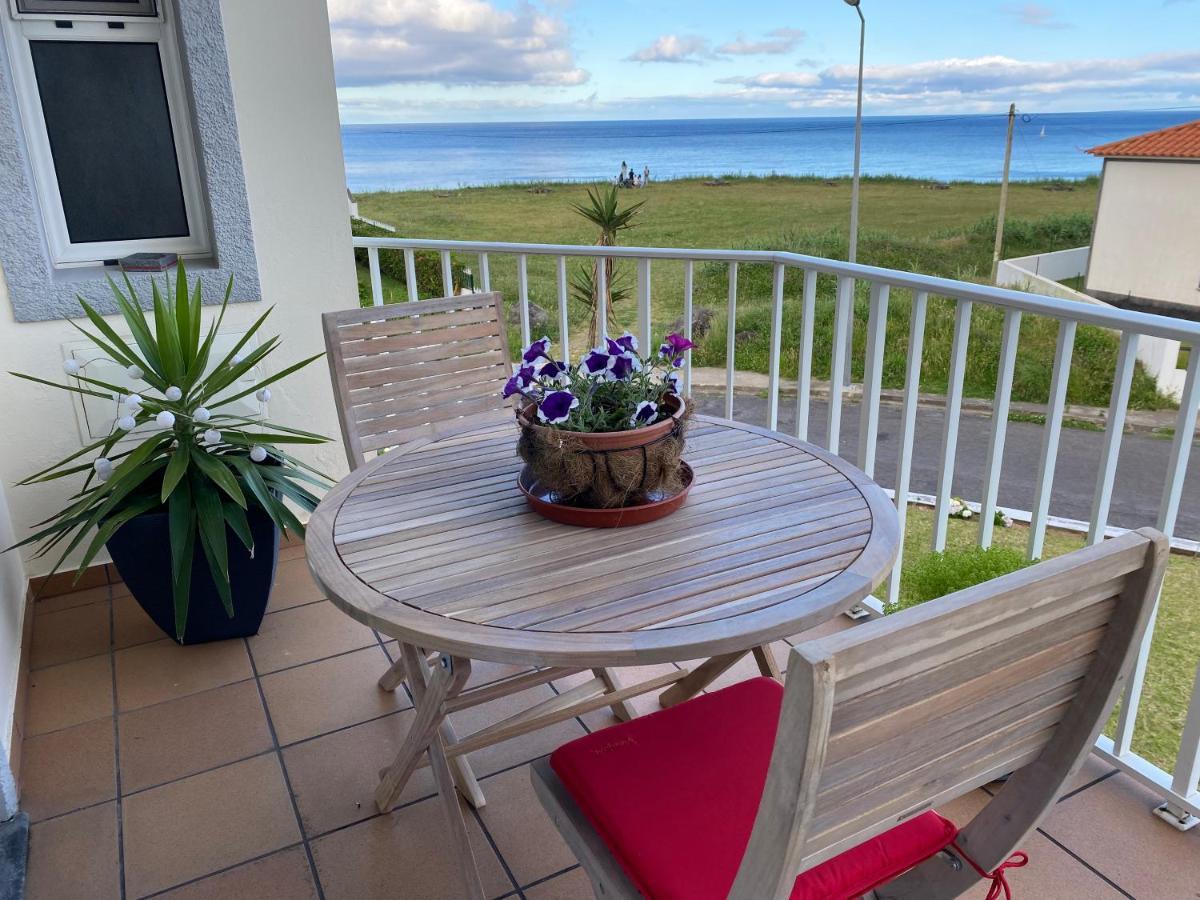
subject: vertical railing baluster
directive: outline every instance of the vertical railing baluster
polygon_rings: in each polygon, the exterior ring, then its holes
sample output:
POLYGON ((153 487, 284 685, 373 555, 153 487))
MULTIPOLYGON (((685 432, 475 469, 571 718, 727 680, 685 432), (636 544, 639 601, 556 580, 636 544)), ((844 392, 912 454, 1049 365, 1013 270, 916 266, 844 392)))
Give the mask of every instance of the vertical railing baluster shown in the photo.
POLYGON ((491 286, 489 257, 488 253, 479 253, 479 263, 482 288, 485 293, 490 293, 492 289, 491 286))
POLYGON ((1200 786, 1200 667, 1197 667, 1187 715, 1173 774, 1172 788, 1175 793, 1184 796, 1192 796, 1200 786))
POLYGON ((416 269, 415 252, 411 249, 405 249, 404 253, 406 284, 408 299, 410 302, 419 300, 419 294, 416 269))
POLYGON ((372 301, 373 306, 380 306, 384 304, 384 298, 382 286, 379 255, 379 249, 375 247, 368 247, 368 263, 372 301))
POLYGON ((949 506, 952 495, 957 446, 973 302, 959 299, 956 308, 942 442, 940 468, 934 514, 932 548, 936 553, 945 550, 948 529, 948 518, 949 506))
POLYGON ((602 346, 608 334, 607 329, 608 325, 607 282, 607 259, 600 257, 598 261, 596 272, 596 308, 595 312, 596 318, 595 325, 597 336, 597 343, 602 346))
POLYGON ((869 476, 874 476, 879 424, 879 411, 889 295, 889 285, 872 283, 870 290, 870 309, 869 313, 862 399, 861 399, 858 460, 859 467, 869 476))
POLYGON ((560 358, 569 363, 571 360, 569 326, 567 262, 566 256, 558 256, 557 261, 557 292, 559 323, 559 343, 561 350, 560 358))
POLYGON ((1003 324, 996 390, 994 397, 991 432, 983 482, 984 489, 981 504, 979 545, 984 548, 990 547, 993 537, 1000 476, 1002 467, 1017 350, 1022 316, 1020 311, 1010 309, 1005 311, 1003 324))
POLYGON ((733 419, 736 360, 736 316, 738 273, 738 264, 730 261, 728 272, 726 372, 725 418, 733 419))
POLYGON ((907 350, 908 354, 902 413, 901 435, 895 493, 894 499, 899 523, 899 547, 888 585, 887 602, 894 605, 899 599, 901 571, 917 412, 919 404, 920 379, 928 295, 923 291, 914 292, 910 314, 910 330, 907 350))
POLYGON ((800 342, 798 357, 796 420, 795 435, 802 440, 808 440, 812 383, 813 333, 815 315, 815 301, 817 282, 817 271, 807 269, 804 273, 801 319, 800 342))
POLYGON ((444 293, 444 296, 449 297, 454 295, 454 290, 452 264, 451 255, 449 251, 441 251, 441 269, 444 293))
POLYGON ((522 346, 527 346, 531 343, 532 337, 530 327, 528 283, 527 256, 521 253, 518 257, 518 287, 521 335, 522 339, 522 346))
POLYGON ((768 411, 768 428, 775 431, 778 427, 780 362, 782 335, 782 323, 785 269, 783 264, 778 263, 774 267, 773 274, 771 338, 769 358, 768 411))
POLYGON ((844 276, 838 276, 837 292, 829 390, 827 447, 831 453, 837 454, 839 450, 844 377, 848 360, 846 341, 847 329, 851 327, 854 279, 844 276))
POLYGON ((1077 324, 1074 320, 1062 320, 1059 325, 1059 330, 1041 453, 1031 517, 1027 554, 1030 559, 1041 559, 1057 458, 1077 324))
POLYGON ((638 337, 641 351, 645 356, 651 352, 651 259, 638 259, 637 268, 638 312, 638 337))
MULTIPOLYGON (((694 282, 694 261, 689 259, 684 262, 684 292, 683 307, 684 335, 689 341, 693 340, 693 304, 694 282)), ((686 354, 686 365, 684 371, 684 393, 690 397, 692 388, 692 351, 688 350, 686 354)))
MULTIPOLYGON (((1194 347, 1189 358, 1173 442, 1166 471, 1167 477, 1157 522, 1157 528, 1169 537, 1173 535, 1194 438, 1197 418, 1197 407, 1200 402, 1200 353, 1194 347)), ((1144 683, 1147 663, 1157 617, 1157 601, 1121 702, 1117 727, 1113 738, 1115 755, 1124 755, 1130 750, 1144 683)))
POLYGON ((1092 512, 1087 540, 1089 544, 1096 544, 1102 541, 1107 528, 1113 486, 1115 478, 1131 386, 1136 364, 1139 334, 1127 331, 1121 334, 1103 446, 1092 507, 1092 512))

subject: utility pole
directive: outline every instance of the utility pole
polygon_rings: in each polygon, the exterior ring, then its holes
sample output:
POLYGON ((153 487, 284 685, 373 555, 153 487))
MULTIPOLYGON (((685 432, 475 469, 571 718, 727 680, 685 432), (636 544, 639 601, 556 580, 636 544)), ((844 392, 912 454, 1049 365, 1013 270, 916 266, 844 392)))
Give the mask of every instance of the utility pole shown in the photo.
POLYGON ((1015 103, 1011 103, 1008 115, 1007 135, 996 232, 991 273, 991 283, 996 283, 998 268, 1002 250, 1008 190, 1016 107, 1015 103))

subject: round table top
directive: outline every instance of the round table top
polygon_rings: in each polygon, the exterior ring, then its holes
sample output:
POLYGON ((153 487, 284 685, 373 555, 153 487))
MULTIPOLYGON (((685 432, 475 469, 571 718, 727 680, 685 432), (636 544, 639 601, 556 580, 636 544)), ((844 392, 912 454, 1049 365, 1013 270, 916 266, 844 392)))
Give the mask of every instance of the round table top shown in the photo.
POLYGON ((326 496, 307 527, 306 548, 312 574, 342 611, 386 634, 423 647, 470 658, 536 665, 615 666, 687 660, 748 649, 817 626, 865 598, 888 575, 898 549, 896 512, 882 489, 855 467, 803 441, 733 421, 693 416, 684 455, 695 471, 695 484, 683 508, 654 523, 615 529, 590 529, 552 523, 529 510, 516 482, 522 465, 515 452, 517 432, 512 423, 496 424, 471 433, 412 442, 355 470, 326 496))

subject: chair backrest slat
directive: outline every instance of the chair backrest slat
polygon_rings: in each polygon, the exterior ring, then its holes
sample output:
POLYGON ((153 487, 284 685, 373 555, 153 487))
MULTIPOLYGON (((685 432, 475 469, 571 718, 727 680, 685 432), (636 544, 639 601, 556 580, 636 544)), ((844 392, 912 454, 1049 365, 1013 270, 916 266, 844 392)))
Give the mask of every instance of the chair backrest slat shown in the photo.
MULTIPOLYGON (((1161 585, 1167 553, 1166 538, 1146 528, 843 633, 801 645, 793 653, 773 760, 753 834, 731 898, 784 896, 795 875, 922 812, 1012 772, 1003 789, 961 834, 978 864, 991 871, 1048 810, 1089 751, 1111 709, 1146 628, 1161 585)), ((931 890, 924 881, 912 896, 957 896, 931 890)), ((887 896, 910 896, 900 881, 889 886, 887 896)), ((946 880, 966 878, 943 865, 946 880)))
POLYGON ((385 450, 421 437, 451 434, 511 415, 511 404, 500 397, 501 384, 511 374, 500 294, 473 294, 330 313, 323 316, 326 345, 343 437, 351 469, 364 463, 364 454, 385 450))

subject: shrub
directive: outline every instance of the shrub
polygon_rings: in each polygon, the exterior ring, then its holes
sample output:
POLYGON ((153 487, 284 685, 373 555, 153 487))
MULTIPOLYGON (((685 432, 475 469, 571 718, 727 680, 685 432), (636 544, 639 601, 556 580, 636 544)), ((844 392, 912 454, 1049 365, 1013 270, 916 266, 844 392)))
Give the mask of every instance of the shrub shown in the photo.
MULTIPOLYGON (((429 299, 445 296, 445 291, 442 277, 440 254, 433 251, 416 251, 414 255, 417 287, 419 299, 429 299)), ((381 250, 379 256, 381 273, 402 284, 406 283, 404 252, 397 250, 381 250)), ((357 220, 352 220, 352 234, 357 237, 396 237, 390 232, 357 220)), ((451 261, 453 286, 456 293, 466 282, 464 265, 451 261)), ((354 248, 356 265, 365 271, 368 266, 368 252, 366 248, 354 248)), ((363 293, 360 288, 360 300, 363 293)), ((404 296, 398 299, 408 299, 404 296)))
POLYGON ((889 613, 914 606, 1013 572, 1031 564, 1018 550, 994 546, 986 549, 975 547, 929 554, 920 558, 904 569, 902 575, 900 600, 888 609, 889 613))

